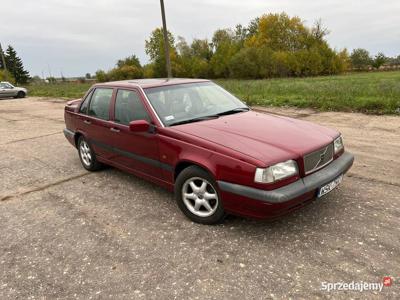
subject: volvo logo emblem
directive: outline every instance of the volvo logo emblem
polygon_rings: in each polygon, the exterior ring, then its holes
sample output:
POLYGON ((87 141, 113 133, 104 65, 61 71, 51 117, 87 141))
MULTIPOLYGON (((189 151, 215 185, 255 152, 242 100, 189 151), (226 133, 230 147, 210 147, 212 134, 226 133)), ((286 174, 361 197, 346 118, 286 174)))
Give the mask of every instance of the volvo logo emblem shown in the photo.
POLYGON ((320 157, 318 161, 313 169, 315 169, 320 166, 324 164, 325 163, 325 159, 328 149, 328 147, 326 147, 323 153, 320 154, 320 157))

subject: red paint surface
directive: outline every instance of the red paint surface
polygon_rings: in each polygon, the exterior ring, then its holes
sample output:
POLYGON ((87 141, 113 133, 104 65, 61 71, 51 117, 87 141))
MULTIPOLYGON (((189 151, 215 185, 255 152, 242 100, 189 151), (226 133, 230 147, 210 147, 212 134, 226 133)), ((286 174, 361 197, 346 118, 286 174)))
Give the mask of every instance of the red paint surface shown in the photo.
MULTIPOLYGON (((183 165, 194 164, 206 169, 215 179, 266 190, 272 190, 295 181, 304 176, 302 156, 331 142, 339 135, 337 131, 304 121, 250 111, 225 116, 215 119, 169 127, 162 127, 142 92, 142 88, 198 82, 205 80, 173 80, 155 79, 153 80, 135 80, 95 85, 93 88, 103 86, 115 88, 110 106, 110 121, 105 121, 78 113, 81 100, 69 101, 65 109, 65 122, 68 129, 84 136, 115 148, 160 162, 170 167, 170 170, 136 160, 92 144, 99 160, 159 184, 172 191, 177 170, 183 165), (119 88, 129 89, 137 91, 153 121, 153 132, 131 132, 129 127, 113 122, 116 90, 119 88), (266 167, 289 159, 297 160, 300 175, 272 184, 261 184, 253 182, 256 167, 266 167), (116 128, 120 132, 113 132, 110 128, 116 128)), ((316 191, 312 191, 295 199, 281 204, 271 204, 220 191, 224 207, 230 213, 257 218, 275 217, 299 207, 306 202, 314 198, 316 191)))

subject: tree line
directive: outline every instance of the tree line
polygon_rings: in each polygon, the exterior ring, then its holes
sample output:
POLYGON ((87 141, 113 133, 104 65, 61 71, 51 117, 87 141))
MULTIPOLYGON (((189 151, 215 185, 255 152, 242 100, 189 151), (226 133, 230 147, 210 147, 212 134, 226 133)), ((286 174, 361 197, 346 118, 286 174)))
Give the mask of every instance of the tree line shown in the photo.
POLYGON ((400 54, 396 57, 386 57, 381 51, 373 57, 370 54, 366 49, 358 48, 353 50, 350 56, 351 66, 353 70, 359 70, 361 71, 371 69, 371 68, 378 69, 384 65, 391 66, 400 66, 400 54))
POLYGON ((29 81, 30 77, 29 72, 24 68, 23 63, 21 59, 17 54, 14 48, 10 44, 4 53, 0 46, 0 81, 8 81, 14 83, 21 84, 25 84, 29 81))
MULTIPOLYGON (((350 69, 366 69, 370 66, 378 68, 389 61, 381 52, 373 59, 365 49, 355 49, 350 55, 346 49, 338 51, 331 48, 325 38, 329 32, 319 20, 312 27, 307 27, 299 17, 291 17, 284 13, 278 14, 267 14, 253 20, 246 26, 239 24, 235 28, 219 29, 215 31, 211 39, 194 39, 190 44, 182 37, 176 37, 169 31, 168 36, 173 77, 222 78, 257 79, 279 77, 297 77, 340 74, 350 69)), ((137 78, 166 77, 164 42, 162 28, 156 28, 145 42, 145 51, 151 62, 142 66, 135 55, 119 61, 113 69, 107 72, 100 70, 96 72, 96 79, 100 81, 121 80, 131 78, 137 78)), ((397 60, 392 58, 393 63, 397 60)))

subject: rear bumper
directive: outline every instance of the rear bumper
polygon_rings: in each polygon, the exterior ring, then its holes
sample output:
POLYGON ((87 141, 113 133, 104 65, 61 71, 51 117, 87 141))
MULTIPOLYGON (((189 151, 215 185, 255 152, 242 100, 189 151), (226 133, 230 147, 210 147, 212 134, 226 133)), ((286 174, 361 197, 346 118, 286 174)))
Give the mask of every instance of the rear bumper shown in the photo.
POLYGON ((223 181, 217 181, 224 201, 224 205, 227 210, 243 215, 247 215, 255 217, 267 217, 271 214, 274 215, 280 211, 289 210, 295 206, 299 206, 302 203, 315 197, 318 188, 331 181, 342 174, 346 173, 351 167, 355 158, 351 153, 345 152, 338 158, 322 169, 312 174, 298 180, 286 186, 273 190, 265 190, 257 189, 252 187, 235 184, 223 181))
POLYGON ((63 131, 64 134, 68 141, 75 147, 76 147, 75 140, 75 132, 68 129, 66 127, 63 131))

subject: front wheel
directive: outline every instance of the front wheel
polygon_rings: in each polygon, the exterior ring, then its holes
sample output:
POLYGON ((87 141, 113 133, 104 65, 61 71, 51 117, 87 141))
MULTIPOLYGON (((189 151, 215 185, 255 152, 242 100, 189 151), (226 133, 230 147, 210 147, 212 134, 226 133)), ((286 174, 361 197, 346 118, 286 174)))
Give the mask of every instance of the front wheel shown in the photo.
POLYGON ((224 219, 226 215, 218 192, 215 180, 204 170, 196 166, 192 166, 183 170, 179 175, 175 183, 175 196, 178 206, 189 219, 195 222, 203 224, 214 224, 221 223, 224 219))
POLYGON ((21 91, 19 91, 17 95, 17 98, 24 98, 25 97, 25 93, 21 91))

